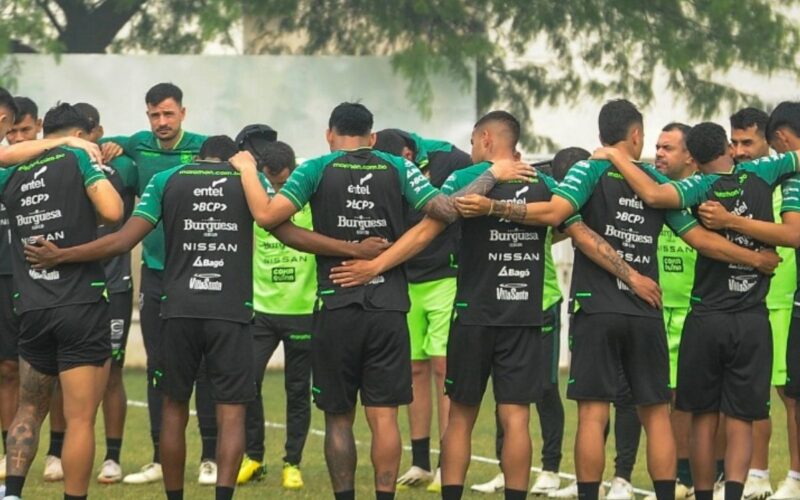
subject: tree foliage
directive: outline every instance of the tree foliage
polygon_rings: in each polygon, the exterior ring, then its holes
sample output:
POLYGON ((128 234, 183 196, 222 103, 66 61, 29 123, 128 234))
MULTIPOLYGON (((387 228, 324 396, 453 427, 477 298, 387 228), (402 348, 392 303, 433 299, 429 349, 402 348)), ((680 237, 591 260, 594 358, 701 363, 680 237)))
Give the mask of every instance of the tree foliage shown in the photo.
MULTIPOLYGON (((800 31, 790 15, 798 0, 564 0, 397 0, 386 2, 364 0, 107 0, 7 0, 0 7, 0 53, 4 50, 47 52, 126 52, 197 53, 209 39, 231 43, 230 27, 244 16, 264 53, 390 55, 395 70, 407 80, 409 94, 422 112, 430 112, 433 95, 431 75, 445 75, 467 86, 477 85, 479 111, 504 106, 530 125, 532 108, 540 104, 567 105, 585 97, 625 96, 644 106, 653 100, 654 77, 664 75, 669 90, 685 102, 692 113, 701 117, 747 104, 761 104, 758 95, 747 94, 732 83, 714 79, 733 67, 764 73, 779 71, 797 72, 795 59, 800 47, 800 31)), ((543 145, 529 134, 525 145, 532 148, 543 145)))

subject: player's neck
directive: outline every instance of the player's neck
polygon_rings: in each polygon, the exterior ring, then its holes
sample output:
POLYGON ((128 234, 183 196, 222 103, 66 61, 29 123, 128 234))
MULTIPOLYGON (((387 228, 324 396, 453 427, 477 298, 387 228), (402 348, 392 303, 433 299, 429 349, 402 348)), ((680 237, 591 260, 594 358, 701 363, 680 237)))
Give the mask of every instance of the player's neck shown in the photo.
POLYGON ((708 163, 704 164, 701 170, 704 174, 711 174, 730 173, 733 169, 735 165, 732 159, 729 155, 723 155, 708 163))
POLYGON ((499 152, 493 153, 487 157, 487 161, 491 162, 495 162, 505 160, 514 160, 515 156, 513 151, 503 152, 499 152))
POLYGON ((168 140, 164 141, 158 139, 158 143, 161 150, 173 150, 182 139, 184 134, 184 132, 181 128, 178 133, 172 138, 168 140))

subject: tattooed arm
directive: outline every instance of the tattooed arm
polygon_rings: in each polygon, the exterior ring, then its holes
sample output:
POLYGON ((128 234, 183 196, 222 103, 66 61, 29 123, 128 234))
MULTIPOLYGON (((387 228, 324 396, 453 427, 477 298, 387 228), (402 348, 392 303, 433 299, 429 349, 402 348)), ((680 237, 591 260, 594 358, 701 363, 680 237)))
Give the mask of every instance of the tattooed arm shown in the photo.
POLYGON ((455 199, 457 207, 463 217, 475 217, 487 215, 496 217, 527 225, 542 225, 557 226, 575 212, 573 205, 567 200, 557 195, 553 196, 550 201, 521 204, 489 199, 484 196, 472 194, 455 199))
POLYGON ((634 269, 613 249, 608 242, 582 222, 576 222, 568 227, 564 232, 570 237, 577 248, 596 264, 628 285, 635 294, 654 308, 661 309, 661 291, 657 283, 651 279, 639 273, 634 269))

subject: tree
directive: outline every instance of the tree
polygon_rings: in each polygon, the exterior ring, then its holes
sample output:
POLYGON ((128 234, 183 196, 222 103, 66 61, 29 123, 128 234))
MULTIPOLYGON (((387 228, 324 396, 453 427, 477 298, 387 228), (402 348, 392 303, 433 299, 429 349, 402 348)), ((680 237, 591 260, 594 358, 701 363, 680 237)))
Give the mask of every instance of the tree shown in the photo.
MULTIPOLYGON (((407 80, 409 94, 422 112, 430 112, 432 74, 445 74, 466 86, 477 85, 479 111, 503 105, 530 126, 532 108, 540 104, 566 105, 585 97, 625 96, 644 106, 653 101, 653 79, 657 73, 668 77, 668 87, 696 115, 704 118, 721 109, 732 109, 746 104, 763 105, 758 96, 747 94, 730 83, 714 78, 735 66, 763 73, 796 70, 795 56, 800 48, 800 31, 790 17, 797 0, 575 0, 394 0, 388 3, 371 0, 264 0, 248 2, 229 0, 7 0, 0 9, 0 48, 44 52, 143 51, 173 53, 197 53, 210 38, 230 42, 229 26, 244 16, 249 38, 257 41, 262 53, 390 55, 395 70, 407 80), (528 56, 533 46, 546 49, 549 55, 543 60, 532 61, 528 56), (477 82, 470 79, 475 67, 477 82)), ((523 144, 530 149, 542 146, 543 141, 529 134, 523 144)))

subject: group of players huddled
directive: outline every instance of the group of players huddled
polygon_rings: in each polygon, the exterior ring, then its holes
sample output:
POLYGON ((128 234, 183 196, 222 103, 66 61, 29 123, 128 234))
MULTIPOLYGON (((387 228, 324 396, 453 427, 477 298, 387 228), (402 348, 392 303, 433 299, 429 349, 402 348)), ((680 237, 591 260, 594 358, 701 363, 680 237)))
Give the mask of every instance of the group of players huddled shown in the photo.
POLYGON ((34 102, 0 89, 0 135, 10 143, 0 150, 0 310, 0 415, 5 453, 1 467, 7 498, 20 498, 48 411, 52 428, 43 479, 64 482, 64 499, 86 498, 94 456, 94 421, 102 402, 107 452, 97 480, 101 483, 163 481, 168 500, 183 498, 189 401, 194 390, 202 447, 198 482, 216 486, 216 499, 232 499, 235 485, 264 477, 264 412, 260 388, 267 362, 281 341, 284 347, 287 426, 282 484, 285 489, 302 489, 301 459, 309 427, 311 398, 325 415, 324 454, 336 500, 353 499, 356 455, 353 425, 359 395, 372 436, 371 455, 377 500, 394 498, 395 490, 425 485, 446 500, 461 498, 471 454, 471 435, 490 375, 496 404, 498 476, 471 489, 521 500, 528 494, 532 450, 528 411, 535 402, 542 426, 542 469, 531 489, 532 495, 597 500, 601 495, 610 402, 616 406, 617 467, 606 499, 632 500, 631 476, 642 426, 647 436, 647 464, 657 499, 800 500, 800 462, 794 398, 800 398, 800 326, 795 249, 800 246, 800 103, 782 102, 770 115, 749 107, 731 116, 731 138, 718 123, 667 124, 658 137, 654 165, 642 163, 643 117, 633 104, 623 99, 606 102, 598 114, 600 149, 567 148, 548 161, 531 165, 519 160, 520 123, 506 111, 493 111, 478 119, 471 133, 471 155, 449 144, 395 128, 372 133, 373 116, 362 103, 341 103, 331 111, 326 136, 331 153, 296 164, 294 152, 269 125, 250 124, 235 136, 203 136, 183 130, 183 94, 174 84, 160 82, 144 96, 150 128, 127 137, 104 137, 98 109, 87 103, 57 104, 40 119, 34 102), (121 372, 132 313, 131 248, 143 242, 139 308, 146 355, 153 462, 123 477, 120 456, 127 401, 121 372), (577 481, 561 489, 559 471, 565 419, 557 381, 562 299, 550 246, 569 238, 576 250, 569 297, 571 363, 566 396, 577 401, 578 421, 574 452, 577 481), (786 405, 791 462, 788 476, 773 494, 768 471, 770 385, 786 405), (407 404, 413 465, 398 478, 402 449, 397 410, 407 404), (432 407, 438 408, 439 464, 430 464, 432 407))

